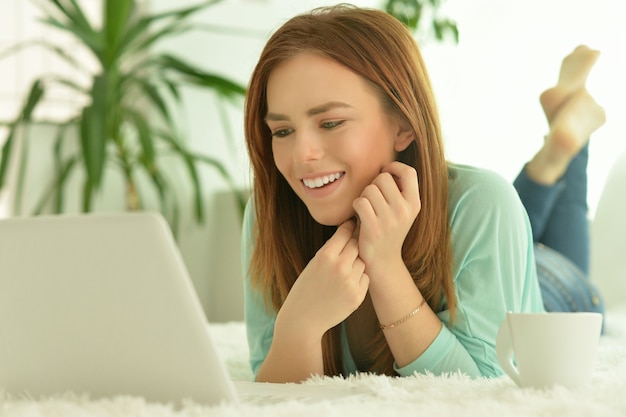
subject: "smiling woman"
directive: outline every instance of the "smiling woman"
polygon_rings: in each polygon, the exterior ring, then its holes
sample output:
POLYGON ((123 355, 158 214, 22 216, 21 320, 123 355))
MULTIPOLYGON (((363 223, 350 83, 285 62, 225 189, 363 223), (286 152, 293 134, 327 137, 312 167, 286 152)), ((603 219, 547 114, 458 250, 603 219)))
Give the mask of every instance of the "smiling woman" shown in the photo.
POLYGON ((405 376, 425 372, 439 374, 459 371, 474 377, 501 375, 495 351, 496 334, 507 311, 544 312, 542 288, 551 309, 572 298, 577 302, 565 308, 602 310, 601 300, 584 275, 587 225, 584 217, 586 152, 588 136, 604 123, 604 111, 585 89, 585 81, 598 53, 582 45, 563 61, 562 73, 570 74, 546 92, 541 102, 551 128, 543 147, 520 174, 514 187, 494 172, 446 162, 436 108, 428 76, 416 42, 402 24, 382 11, 339 5, 296 16, 279 28, 269 39, 252 74, 245 109, 246 140, 254 172, 253 197, 245 212, 243 237, 246 319, 252 369, 258 381, 297 382, 314 375, 344 375, 366 372, 405 376), (538 279, 533 249, 538 253, 543 279, 538 279), (580 242, 573 253, 565 243, 580 242), (555 217, 568 219, 567 224, 550 220, 555 217))
MULTIPOLYGON (((257 327, 249 323, 254 342, 263 345, 251 355, 260 380, 301 380, 313 373, 340 374, 346 360, 340 354, 342 335, 368 340, 355 355, 360 365, 378 372, 393 373, 394 358, 376 321, 392 323, 425 300, 435 309, 454 297, 449 266, 451 257, 446 214, 448 177, 432 95, 414 39, 399 21, 380 11, 342 7, 302 15, 280 28, 268 43, 253 74, 246 103, 246 137, 254 173, 254 210, 250 206, 246 224, 253 224, 256 241, 243 258, 250 259, 250 284, 262 291, 247 295, 261 298, 260 308, 247 308, 251 320, 260 320, 257 327), (395 277, 400 285, 363 304, 364 296, 383 286, 384 276, 395 277), (362 305, 360 313, 370 318, 350 322, 346 334, 337 326, 362 305), (332 175, 340 177, 330 185, 314 189, 304 186, 304 180, 316 181, 332 175), (290 370, 271 365, 282 357, 304 365, 290 370), (263 321, 263 297, 277 314, 275 335, 273 314, 263 321), (311 329, 301 341, 309 348, 293 345, 301 328, 311 329), (411 276, 413 271, 423 286, 419 292, 411 276), (277 113, 285 120, 272 120, 277 113), (255 223, 253 217, 269 220, 255 223), (419 189, 415 172, 420 171, 419 189), (382 259, 388 267, 379 269, 382 259), (378 285, 368 282, 378 277, 378 285), (374 302, 382 306, 374 312, 374 302)), ((399 363, 408 364, 434 339, 442 325, 430 308, 424 308, 411 322, 420 326, 422 337, 404 349, 404 343, 393 343, 399 363)))

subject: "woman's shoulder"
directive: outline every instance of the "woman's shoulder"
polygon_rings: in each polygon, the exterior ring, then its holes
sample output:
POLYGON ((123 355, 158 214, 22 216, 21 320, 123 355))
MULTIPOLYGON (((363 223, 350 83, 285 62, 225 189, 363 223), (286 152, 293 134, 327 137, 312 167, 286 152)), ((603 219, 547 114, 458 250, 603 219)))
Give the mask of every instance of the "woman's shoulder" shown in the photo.
POLYGON ((460 205, 478 205, 484 208, 512 204, 519 205, 519 198, 512 184, 497 172, 483 168, 461 164, 449 164, 449 193, 450 207, 456 207, 460 205))
POLYGON ((527 215, 519 196, 512 183, 496 172, 486 169, 467 165, 449 164, 449 201, 448 212, 450 223, 454 229, 455 224, 465 229, 472 223, 476 226, 489 224, 493 228, 497 223, 501 226, 513 227, 512 224, 519 226, 525 224, 527 215))
POLYGON ((469 165, 453 163, 449 163, 448 167, 449 177, 449 184, 451 189, 467 190, 468 189, 488 189, 492 187, 500 187, 509 188, 513 186, 500 174, 492 170, 469 165))

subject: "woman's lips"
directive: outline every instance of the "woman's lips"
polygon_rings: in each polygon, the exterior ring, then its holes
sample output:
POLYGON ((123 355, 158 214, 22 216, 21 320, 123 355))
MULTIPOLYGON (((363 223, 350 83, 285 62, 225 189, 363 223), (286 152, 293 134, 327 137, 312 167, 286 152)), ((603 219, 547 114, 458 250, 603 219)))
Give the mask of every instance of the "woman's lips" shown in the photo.
POLYGON ((305 178, 301 180, 307 188, 319 188, 324 186, 337 180, 345 174, 342 172, 338 172, 332 174, 322 175, 315 177, 305 178))
POLYGON ((305 192, 307 196, 315 198, 324 198, 331 194, 340 186, 343 181, 345 175, 344 171, 339 173, 325 175, 317 177, 304 179, 301 181, 305 192))

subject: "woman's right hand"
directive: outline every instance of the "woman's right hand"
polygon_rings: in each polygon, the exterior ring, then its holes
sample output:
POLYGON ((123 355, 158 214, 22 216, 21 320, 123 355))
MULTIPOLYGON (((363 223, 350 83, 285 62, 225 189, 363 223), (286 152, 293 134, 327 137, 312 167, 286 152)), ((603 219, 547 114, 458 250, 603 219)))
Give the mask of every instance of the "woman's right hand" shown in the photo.
POLYGON ((352 221, 348 221, 338 227, 337 231, 319 250, 303 270, 290 291, 276 317, 272 344, 257 376, 258 382, 300 382, 313 375, 324 375, 323 355, 321 341, 325 332, 344 320, 361 305, 368 291, 369 277, 364 273, 365 264, 359 257, 357 240, 353 236, 356 224, 352 221))
POLYGON ((349 220, 338 227, 335 233, 318 251, 301 273, 289 293, 277 317, 276 326, 286 326, 294 330, 303 337, 305 332, 312 336, 320 338, 328 330, 344 320, 361 305, 367 293, 370 278, 364 273, 365 264, 359 257, 358 243, 353 235, 356 227, 354 221, 349 220))

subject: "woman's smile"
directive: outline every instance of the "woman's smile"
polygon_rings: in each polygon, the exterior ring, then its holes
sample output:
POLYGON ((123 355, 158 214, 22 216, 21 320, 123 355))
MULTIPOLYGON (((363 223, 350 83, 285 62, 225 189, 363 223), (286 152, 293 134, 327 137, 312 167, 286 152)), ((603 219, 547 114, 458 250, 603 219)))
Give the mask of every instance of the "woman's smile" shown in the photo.
POLYGON ((342 184, 345 172, 338 172, 333 174, 327 175, 304 178, 302 181, 306 195, 312 198, 324 198, 329 196, 339 189, 340 185, 342 184))
POLYGON ((338 172, 333 174, 313 177, 307 178, 303 178, 304 185, 308 188, 319 188, 324 186, 330 183, 334 182, 343 176, 345 174, 342 172, 338 172))

